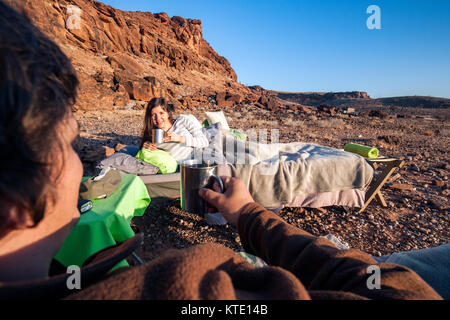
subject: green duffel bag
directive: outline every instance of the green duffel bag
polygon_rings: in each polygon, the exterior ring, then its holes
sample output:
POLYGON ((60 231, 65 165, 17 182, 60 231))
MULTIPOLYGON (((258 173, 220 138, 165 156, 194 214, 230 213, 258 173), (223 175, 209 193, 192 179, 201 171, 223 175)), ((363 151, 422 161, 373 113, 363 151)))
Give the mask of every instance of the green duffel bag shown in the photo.
POLYGON ((153 165, 159 168, 158 173, 167 174, 176 172, 178 166, 177 162, 168 152, 158 149, 154 150, 150 150, 143 148, 137 153, 136 158, 145 162, 153 165))

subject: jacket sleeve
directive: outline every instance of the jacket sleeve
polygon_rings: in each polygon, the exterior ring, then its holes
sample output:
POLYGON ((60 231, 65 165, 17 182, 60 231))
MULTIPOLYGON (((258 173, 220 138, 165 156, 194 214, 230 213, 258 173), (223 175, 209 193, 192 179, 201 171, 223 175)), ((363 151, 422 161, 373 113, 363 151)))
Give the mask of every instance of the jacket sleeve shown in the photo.
POLYGON ((316 237, 287 223, 280 217, 255 203, 245 205, 238 222, 238 229, 243 246, 247 252, 258 256, 264 260, 270 265, 278 266, 290 271, 303 283, 307 290, 326 291, 342 291, 349 292, 372 299, 442 299, 432 288, 413 271, 405 267, 388 263, 378 263, 368 254, 356 249, 339 250, 327 239, 316 237), (379 281, 380 286, 377 285, 377 272, 379 281))
POLYGON ((190 132, 191 136, 185 136, 185 145, 190 147, 203 148, 207 147, 209 143, 205 135, 203 134, 201 125, 195 117, 184 116, 182 119, 184 127, 190 132))

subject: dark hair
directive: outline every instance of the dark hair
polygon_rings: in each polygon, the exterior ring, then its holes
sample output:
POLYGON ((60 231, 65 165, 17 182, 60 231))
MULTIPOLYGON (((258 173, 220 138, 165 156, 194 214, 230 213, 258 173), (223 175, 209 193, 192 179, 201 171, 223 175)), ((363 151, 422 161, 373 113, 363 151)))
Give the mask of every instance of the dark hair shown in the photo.
POLYGON ((147 105, 146 110, 144 121, 144 127, 140 147, 141 149, 145 141, 152 141, 152 131, 155 127, 152 120, 152 109, 156 107, 160 107, 169 114, 169 121, 173 122, 173 113, 175 109, 173 104, 169 104, 165 98, 152 98, 147 105))
POLYGON ((71 106, 75 103, 78 81, 74 70, 69 60, 56 44, 50 40, 23 15, 18 13, 0 0, 0 168, 1 172, 0 183, 0 238, 11 230, 24 227, 25 222, 31 219, 34 227, 42 220, 48 200, 53 199, 54 191, 53 187, 54 179, 51 175, 53 169, 50 164, 51 148, 56 147, 63 148, 57 133, 57 126, 71 113, 71 106), (18 211, 8 210, 7 204, 13 205, 18 211))

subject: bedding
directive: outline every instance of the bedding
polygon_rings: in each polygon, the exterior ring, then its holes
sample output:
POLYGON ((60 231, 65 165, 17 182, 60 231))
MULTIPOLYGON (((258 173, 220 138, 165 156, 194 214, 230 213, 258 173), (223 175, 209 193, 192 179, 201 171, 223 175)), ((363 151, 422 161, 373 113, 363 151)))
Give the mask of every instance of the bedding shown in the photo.
POLYGON ((205 160, 210 160, 217 163, 224 163, 222 137, 222 127, 221 123, 217 123, 212 125, 208 126, 202 128, 202 131, 208 140, 209 144, 206 148, 195 148, 187 147, 180 143, 171 142, 155 144, 157 148, 168 152, 176 159, 179 164, 182 160, 193 159, 198 159, 202 157, 205 160))
MULTIPOLYGON (((213 155, 220 154, 221 174, 241 178, 247 186, 255 201, 267 208, 278 208, 283 206, 302 207, 320 207, 332 205, 341 205, 351 207, 363 207, 365 196, 365 190, 372 180, 373 170, 363 157, 355 154, 329 147, 309 143, 295 142, 291 143, 265 144, 237 139, 230 134, 218 135, 221 131, 219 126, 209 126, 209 136, 210 142, 208 154, 213 155), (217 137, 221 138, 221 143, 217 143, 217 137), (222 153, 218 152, 222 147, 222 153)), ((179 172, 165 177, 158 177, 157 182, 154 174, 138 174, 150 190, 152 186, 163 187, 170 184, 170 195, 180 194, 176 184, 179 179, 179 172)), ((177 144, 173 143, 168 143, 175 148, 177 144)))
POLYGON ((146 175, 156 175, 159 169, 158 167, 135 158, 135 156, 123 152, 119 152, 110 156, 99 162, 97 166, 98 169, 103 169, 108 167, 117 169, 123 173, 127 174, 146 175))
POLYGON ((232 176, 241 178, 247 186, 255 201, 266 207, 277 207, 293 203, 296 195, 320 194, 331 192, 355 189, 364 190, 370 183, 373 176, 373 169, 362 156, 329 147, 314 144, 298 142, 290 143, 264 144, 251 141, 241 141, 227 134, 224 138, 224 154, 230 168, 232 176))

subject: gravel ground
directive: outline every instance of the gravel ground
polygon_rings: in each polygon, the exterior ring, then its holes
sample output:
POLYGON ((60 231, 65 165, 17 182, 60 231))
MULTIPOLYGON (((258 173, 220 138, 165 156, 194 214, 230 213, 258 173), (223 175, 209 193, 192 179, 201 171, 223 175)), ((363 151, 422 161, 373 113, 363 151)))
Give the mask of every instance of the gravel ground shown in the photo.
MULTIPOLYGON (((356 142, 378 147, 381 155, 400 157, 406 161, 404 167, 394 173, 382 191, 388 205, 385 209, 373 201, 363 213, 358 213, 358 209, 336 206, 317 209, 307 208, 284 208, 278 213, 284 220, 317 236, 332 234, 347 242, 351 247, 360 249, 373 255, 378 256, 400 251, 433 247, 450 241, 450 221, 448 206, 450 161, 448 155, 450 151, 450 133, 449 110, 417 110, 421 117, 398 118, 393 116, 386 119, 370 118, 366 116, 350 117, 346 115, 296 114, 291 112, 275 113, 250 106, 243 109, 225 111, 231 127, 241 129, 279 129, 280 142, 304 141, 342 149, 346 142, 356 142)), ((195 244, 209 242, 220 243, 237 251, 243 250, 236 229, 230 225, 220 226, 209 226, 200 216, 182 211, 178 200, 163 204, 151 203, 143 217, 134 217, 131 224, 145 234, 143 246, 138 251, 138 255, 145 260, 150 260, 169 248, 184 248, 195 244)), ((107 146, 113 148, 117 144, 138 144, 143 124, 144 110, 83 111, 75 114, 80 126, 80 137, 76 145, 81 157, 86 146, 107 146)), ((85 176, 93 173, 93 163, 84 162, 85 176)), ((204 120, 204 110, 198 110, 193 113, 200 121, 204 120)))

